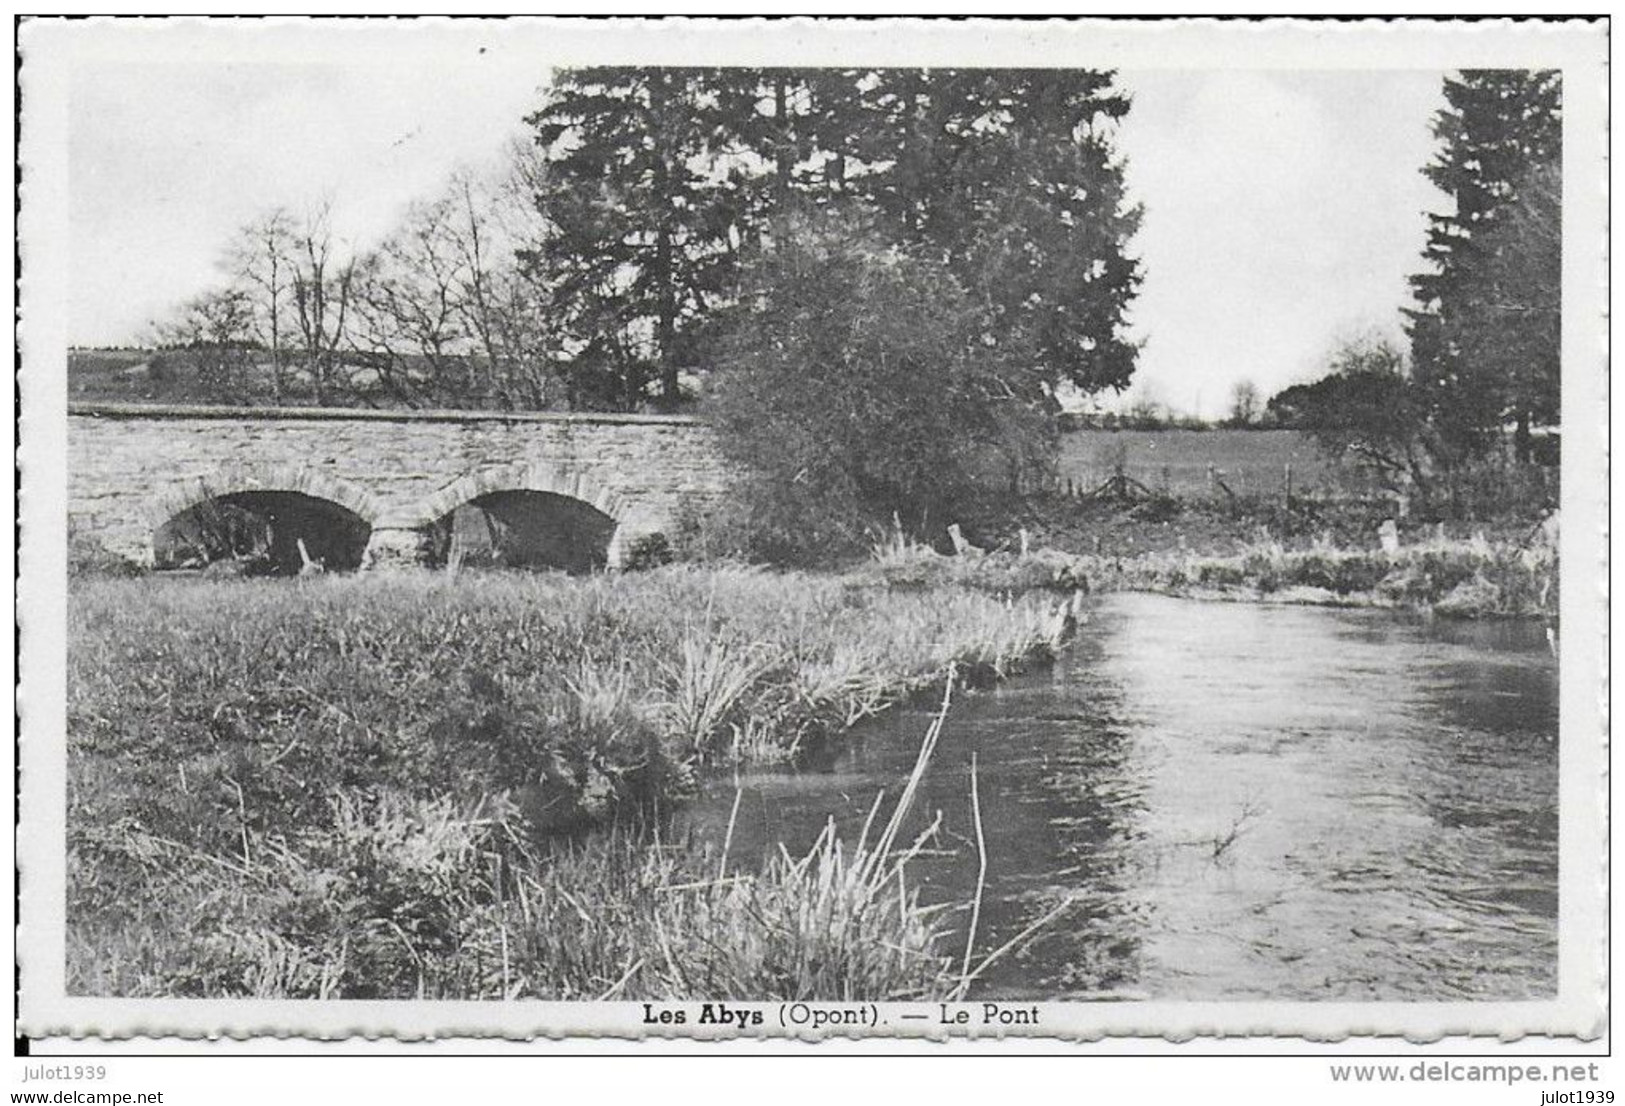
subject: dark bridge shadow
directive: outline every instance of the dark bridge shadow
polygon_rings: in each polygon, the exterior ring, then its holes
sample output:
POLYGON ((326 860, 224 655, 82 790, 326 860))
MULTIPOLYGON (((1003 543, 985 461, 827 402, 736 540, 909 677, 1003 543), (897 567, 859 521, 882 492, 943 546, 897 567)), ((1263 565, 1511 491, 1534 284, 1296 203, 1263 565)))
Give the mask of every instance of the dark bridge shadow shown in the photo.
POLYGON ((431 524, 430 563, 435 566, 503 567, 585 573, 605 568, 616 527, 615 519, 582 500, 556 493, 525 490, 503 490, 480 495, 431 524))
POLYGON ((352 510, 331 501, 298 492, 255 490, 212 496, 172 517, 158 529, 154 541, 155 566, 160 569, 200 568, 229 574, 291 576, 310 571, 348 571, 360 567, 372 526, 352 510))

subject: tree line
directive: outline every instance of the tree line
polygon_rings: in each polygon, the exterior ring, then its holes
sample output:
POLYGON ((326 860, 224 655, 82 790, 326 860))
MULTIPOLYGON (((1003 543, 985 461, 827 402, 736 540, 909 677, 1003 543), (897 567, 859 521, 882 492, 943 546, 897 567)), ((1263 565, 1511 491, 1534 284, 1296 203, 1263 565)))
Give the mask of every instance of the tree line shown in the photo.
POLYGON ((1124 249, 1140 216, 1126 196, 1111 133, 1130 105, 1107 72, 1072 70, 757 69, 599 67, 558 71, 502 171, 489 177, 459 172, 436 197, 412 205, 385 240, 363 250, 347 249, 334 234, 332 209, 269 211, 243 228, 224 255, 222 285, 191 301, 158 329, 162 346, 189 351, 202 387, 224 399, 256 395, 278 402, 539 409, 670 410, 687 403, 727 349, 747 295, 761 296, 752 268, 811 220, 850 224, 871 245, 941 267, 975 304, 980 340, 992 346, 1024 344, 1034 360, 1030 379, 1005 381, 1029 402, 1066 383, 1087 392, 1126 386, 1136 350, 1123 335, 1124 315, 1139 280, 1138 264, 1124 249))

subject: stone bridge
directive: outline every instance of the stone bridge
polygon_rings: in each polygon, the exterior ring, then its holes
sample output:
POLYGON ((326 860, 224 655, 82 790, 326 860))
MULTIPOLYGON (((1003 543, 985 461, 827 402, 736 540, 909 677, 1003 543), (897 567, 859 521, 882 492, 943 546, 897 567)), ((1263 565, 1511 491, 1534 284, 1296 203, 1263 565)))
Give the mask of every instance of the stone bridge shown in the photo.
POLYGON ((230 502, 264 512, 324 520, 310 532, 314 544, 324 531, 344 530, 354 544, 353 564, 424 562, 430 558, 437 526, 443 538, 459 509, 471 504, 525 521, 531 531, 596 548, 569 551, 568 561, 620 567, 640 537, 671 531, 685 513, 714 507, 732 480, 711 429, 691 417, 645 415, 398 411, 69 404, 68 507, 72 533, 96 540, 109 551, 147 566, 161 561, 178 525, 211 503, 230 502))

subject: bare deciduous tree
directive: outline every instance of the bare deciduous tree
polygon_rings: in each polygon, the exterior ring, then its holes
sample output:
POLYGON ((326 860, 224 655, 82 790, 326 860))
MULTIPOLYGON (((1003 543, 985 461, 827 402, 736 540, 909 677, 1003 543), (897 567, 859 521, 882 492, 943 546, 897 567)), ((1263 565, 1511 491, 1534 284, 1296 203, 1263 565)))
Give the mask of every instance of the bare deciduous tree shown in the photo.
POLYGON ((1237 381, 1231 390, 1228 422, 1232 427, 1243 428, 1253 425, 1256 421, 1260 412, 1260 395, 1256 385, 1250 379, 1237 381))
POLYGON ((332 231, 331 201, 323 202, 294 227, 291 284, 295 320, 302 345, 301 350, 313 397, 318 405, 328 402, 340 380, 356 265, 353 258, 346 258, 332 231))
POLYGON ((228 249, 225 265, 234 278, 253 290, 253 315, 255 336, 270 355, 270 382, 273 401, 280 403, 285 398, 286 370, 283 345, 293 270, 294 222, 286 209, 278 207, 265 213, 243 227, 238 238, 228 249))
MULTIPOLYGON (((242 227, 223 255, 222 266, 235 287, 242 291, 249 309, 250 331, 254 343, 269 354, 271 396, 276 403, 286 399, 297 382, 318 404, 335 400, 342 387, 355 264, 333 232, 332 203, 325 200, 300 218, 281 207, 270 209, 242 227)), ((257 391, 265 382, 254 379, 245 384, 257 391)))
MULTIPOLYGON (((547 173, 545 160, 531 145, 515 142, 493 173, 455 172, 437 197, 413 204, 393 231, 372 250, 357 254, 335 233, 332 201, 321 202, 302 217, 277 206, 243 225, 220 259, 243 331, 232 336, 238 367, 234 396, 268 393, 274 403, 300 396, 320 404, 345 402, 534 409, 561 406, 566 398, 558 367, 560 342, 545 288, 519 266, 518 250, 540 239, 545 221, 535 205, 536 190, 547 173)), ((200 300, 185 306, 162 339, 168 345, 211 345, 200 300)), ((217 316, 225 305, 211 302, 205 315, 217 316)))
MULTIPOLYGON (((359 361, 377 374, 379 384, 400 402, 534 409, 557 404, 552 347, 541 288, 516 265, 516 244, 526 232, 524 186, 459 171, 436 200, 412 205, 398 228, 360 263, 354 297, 356 312, 352 348, 359 361)), ((525 173, 524 163, 516 160, 512 172, 525 173)))
POLYGON ((248 391, 246 378, 252 361, 253 310, 252 297, 239 286, 228 286, 198 295, 184 304, 174 318, 156 327, 158 345, 187 351, 193 362, 199 388, 212 400, 240 400, 248 391))

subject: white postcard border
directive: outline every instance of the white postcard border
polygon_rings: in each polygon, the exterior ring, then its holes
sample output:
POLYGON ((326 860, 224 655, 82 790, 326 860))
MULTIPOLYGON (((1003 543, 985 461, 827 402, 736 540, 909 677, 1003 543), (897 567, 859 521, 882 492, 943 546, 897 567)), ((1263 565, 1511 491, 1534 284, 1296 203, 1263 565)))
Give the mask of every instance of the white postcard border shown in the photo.
MULTIPOLYGON (((682 1029, 646 1024, 643 1003, 330 1002, 91 999, 64 995, 64 713, 66 346, 65 198, 68 82, 75 63, 139 53, 148 61, 198 52, 244 60, 341 58, 362 38, 404 56, 480 41, 531 42, 560 64, 694 64, 1085 65, 1118 68, 1560 68, 1565 70, 1563 468, 1559 998, 1552 1001, 1467 1003, 1039 1003, 1036 1026, 952 1027, 900 1018, 903 1012, 933 1014, 936 1004, 879 1005, 867 1016, 882 1024, 812 1030, 777 1004, 740 1004, 765 1016, 752 1035, 944 1036, 951 1029, 1084 1041, 1121 1036, 1158 1038, 1299 1037, 1316 1041, 1403 1037, 1415 1042, 1478 1035, 1514 1040, 1537 1034, 1597 1041, 1606 1029, 1607 750, 1606 545, 1607 475, 1607 37, 1604 23, 1207 21, 839 21, 552 21, 366 23, 107 21, 37 21, 21 27, 20 409, 21 535, 18 618, 21 635, 18 962, 22 975, 20 1032, 36 1038, 444 1038, 567 1039, 573 1037, 710 1038, 740 1031, 696 1023, 702 1003, 656 1004, 690 1012, 682 1029)), ((814 1003, 807 1010, 854 1009, 868 1004, 814 1003)), ((954 1004, 979 1018, 982 1003, 954 1004)))

